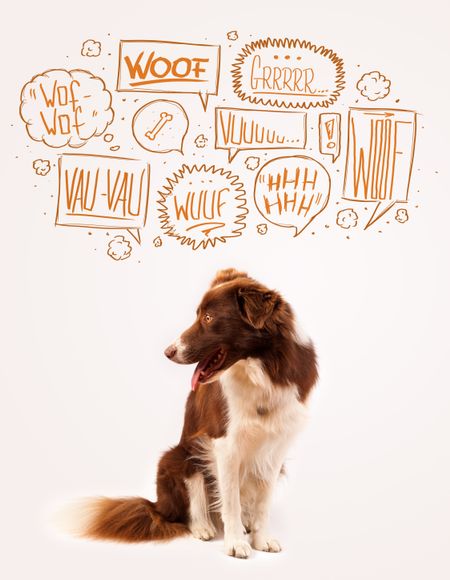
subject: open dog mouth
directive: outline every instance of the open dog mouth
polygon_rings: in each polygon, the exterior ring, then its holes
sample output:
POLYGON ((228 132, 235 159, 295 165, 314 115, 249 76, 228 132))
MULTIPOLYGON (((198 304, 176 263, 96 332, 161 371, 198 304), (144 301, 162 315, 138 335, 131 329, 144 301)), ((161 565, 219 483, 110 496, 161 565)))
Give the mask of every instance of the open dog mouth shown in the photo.
POLYGON ((194 371, 191 381, 192 390, 195 391, 200 383, 204 383, 209 381, 223 366, 227 354, 225 350, 221 348, 218 348, 203 359, 198 363, 194 371))

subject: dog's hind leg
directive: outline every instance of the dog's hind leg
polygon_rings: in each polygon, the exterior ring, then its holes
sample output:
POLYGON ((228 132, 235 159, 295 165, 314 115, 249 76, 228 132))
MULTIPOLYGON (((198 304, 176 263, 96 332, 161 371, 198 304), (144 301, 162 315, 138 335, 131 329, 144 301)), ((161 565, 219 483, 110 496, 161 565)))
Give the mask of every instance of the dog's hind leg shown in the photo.
POLYGON ((189 502, 189 528, 194 537, 203 540, 211 540, 216 534, 216 530, 210 518, 209 513, 208 497, 203 474, 198 472, 185 480, 186 487, 188 492, 189 502))

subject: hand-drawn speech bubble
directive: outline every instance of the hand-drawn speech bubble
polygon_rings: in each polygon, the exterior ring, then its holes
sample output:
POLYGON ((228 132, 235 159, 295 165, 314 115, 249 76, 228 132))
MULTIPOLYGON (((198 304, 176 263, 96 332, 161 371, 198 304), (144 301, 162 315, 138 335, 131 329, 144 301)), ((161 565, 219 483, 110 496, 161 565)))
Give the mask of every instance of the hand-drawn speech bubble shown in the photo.
POLYGON ((306 145, 306 113, 302 112, 268 111, 245 109, 223 108, 216 108, 215 131, 215 149, 225 149, 229 151, 229 163, 242 150, 273 149, 303 149, 306 145))
POLYGON ((126 229, 140 243, 139 229, 145 225, 147 213, 150 178, 150 166, 142 161, 125 158, 93 155, 63 154, 59 159, 59 181, 58 202, 55 225, 66 226, 114 229, 126 229))
POLYGON ((366 108, 350 108, 349 114, 347 152, 343 198, 350 201, 369 202, 377 202, 370 218, 364 229, 366 229, 378 220, 398 202, 407 202, 414 157, 416 133, 416 113, 411 110, 366 108))
POLYGON ((258 210, 265 219, 274 225, 295 229, 294 237, 298 236, 326 206, 329 200, 331 181, 328 172, 320 163, 313 159, 305 156, 288 156, 274 159, 262 166, 255 179, 254 200, 258 210))
POLYGON ((114 113, 111 107, 112 98, 111 93, 107 90, 103 80, 84 70, 73 70, 53 69, 37 75, 23 87, 21 94, 20 116, 25 123, 27 132, 31 139, 44 142, 48 146, 56 148, 68 145, 72 147, 79 147, 83 145, 92 137, 101 135, 112 122, 114 118, 114 113))
POLYGON ((128 91, 178 93, 198 94, 206 111, 209 94, 217 95, 218 91, 220 68, 220 46, 149 40, 124 40, 120 42, 117 87, 117 91, 128 91))
POLYGON ((333 164, 340 155, 341 143, 341 115, 338 113, 323 113, 319 115, 319 148, 321 153, 325 155, 332 155, 333 164))
POLYGON ((232 66, 233 88, 236 94, 243 100, 247 100, 251 103, 291 108, 327 107, 336 101, 344 87, 344 76, 343 61, 330 49, 297 39, 276 39, 268 38, 246 44, 232 66))
POLYGON ((245 219, 248 212, 246 205, 246 196, 242 184, 238 181, 238 177, 225 170, 212 166, 207 168, 204 164, 200 167, 183 165, 180 170, 167 179, 167 185, 159 192, 158 208, 161 227, 165 233, 180 240, 182 245, 186 244, 194 250, 201 248, 214 247, 217 242, 225 242, 230 238, 240 236, 246 226, 245 219))
POLYGON ((133 118, 132 125, 133 134, 137 142, 145 149, 152 152, 161 153, 166 153, 172 151, 179 151, 183 153, 182 149, 184 138, 188 130, 189 124, 188 118, 185 111, 182 106, 173 101, 161 100, 155 100, 145 105, 137 111, 133 118))

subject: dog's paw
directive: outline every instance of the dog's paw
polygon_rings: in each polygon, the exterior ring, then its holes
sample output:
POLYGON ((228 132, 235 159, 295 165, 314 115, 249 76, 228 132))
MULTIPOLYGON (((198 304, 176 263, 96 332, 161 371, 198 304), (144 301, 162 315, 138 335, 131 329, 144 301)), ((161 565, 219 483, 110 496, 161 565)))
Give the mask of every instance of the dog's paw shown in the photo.
POLYGON ((212 523, 205 522, 203 523, 198 523, 190 525, 190 530, 193 536, 198 539, 205 541, 210 540, 214 538, 216 534, 216 530, 212 524, 212 523))
POLYGON ((226 542, 226 551, 228 555, 238 558, 245 559, 249 558, 252 552, 251 546, 247 541, 243 540, 235 540, 237 541, 226 542))
POLYGON ((263 536, 259 536, 255 534, 252 541, 252 545, 256 550, 270 552, 281 552, 282 548, 279 542, 275 539, 269 537, 263 536))

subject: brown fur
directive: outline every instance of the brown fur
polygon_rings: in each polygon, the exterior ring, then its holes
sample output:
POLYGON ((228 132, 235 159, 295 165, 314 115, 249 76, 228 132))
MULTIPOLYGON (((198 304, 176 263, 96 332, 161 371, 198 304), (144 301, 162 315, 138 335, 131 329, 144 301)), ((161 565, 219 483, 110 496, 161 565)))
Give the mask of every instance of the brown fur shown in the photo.
MULTIPOLYGON (((253 356, 260 359, 273 384, 279 389, 296 383, 300 401, 304 402, 318 377, 315 352, 313 345, 305 345, 295 340, 294 317, 291 309, 278 292, 270 290, 241 272, 229 269, 218 272, 197 311, 197 318, 193 325, 183 333, 182 338, 189 346, 186 362, 193 363, 203 359, 214 347, 225 345, 227 350, 226 368, 243 358, 253 356), (204 321, 205 312, 211 313, 215 323, 206 327, 204 321)), ((162 456, 158 466, 156 503, 141 498, 97 499, 92 504, 94 515, 84 534, 90 538, 134 542, 153 540, 168 540, 188 533, 189 509, 185 480, 199 470, 209 477, 198 453, 199 445, 205 438, 219 438, 226 434, 227 410, 220 383, 216 380, 208 384, 201 384, 187 399, 183 429, 179 443, 162 456)))

